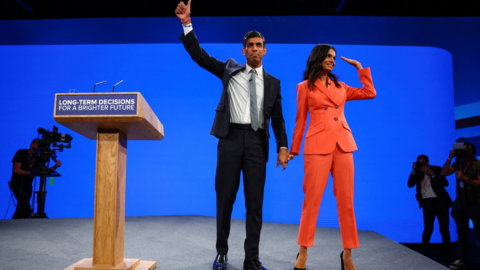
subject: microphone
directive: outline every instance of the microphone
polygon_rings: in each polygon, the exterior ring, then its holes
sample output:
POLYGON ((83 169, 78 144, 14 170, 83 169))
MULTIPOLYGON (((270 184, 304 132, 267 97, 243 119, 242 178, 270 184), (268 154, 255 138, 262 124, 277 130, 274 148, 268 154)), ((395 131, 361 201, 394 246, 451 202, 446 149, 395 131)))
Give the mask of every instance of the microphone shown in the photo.
POLYGON ((105 81, 99 82, 95 84, 94 85, 93 89, 93 93, 95 93, 95 88, 96 86, 107 82, 106 79, 105 81))
POLYGON ((112 91, 113 92, 114 92, 114 88, 123 82, 125 80, 122 80, 120 81, 113 86, 112 91))

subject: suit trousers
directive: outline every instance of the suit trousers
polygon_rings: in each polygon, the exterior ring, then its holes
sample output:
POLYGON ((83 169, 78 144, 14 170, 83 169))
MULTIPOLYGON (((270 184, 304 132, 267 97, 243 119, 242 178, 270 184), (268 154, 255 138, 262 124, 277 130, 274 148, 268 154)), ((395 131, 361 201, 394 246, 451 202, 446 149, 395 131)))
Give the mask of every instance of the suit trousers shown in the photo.
POLYGON ((217 234, 216 247, 218 254, 226 255, 228 251, 228 239, 230 232, 232 210, 240 184, 240 175, 243 171, 244 190, 246 213, 246 237, 244 245, 245 251, 245 260, 251 260, 257 257, 259 252, 259 247, 260 235, 262 224, 262 213, 266 172, 265 130, 259 128, 256 132, 247 125, 231 124, 227 137, 219 139, 217 154, 217 164, 215 184, 217 203, 217 234))
POLYGON ((435 217, 437 217, 442 238, 443 245, 443 249, 444 253, 447 258, 451 258, 450 242, 449 221, 449 206, 444 204, 439 198, 430 198, 426 199, 422 199, 422 203, 424 224, 424 230, 422 236, 422 240, 421 253, 425 255, 428 253, 430 240, 434 229, 434 225, 435 217))
POLYGON ((354 191, 354 173, 353 152, 344 152, 337 144, 335 149, 332 153, 323 155, 319 154, 310 154, 304 156, 304 164, 305 175, 303 185, 305 195, 301 217, 298 240, 298 244, 302 246, 309 247, 313 246, 314 242, 316 226, 320 205, 330 172, 332 172, 334 193, 337 201, 337 207, 340 229, 342 237, 342 241, 344 249, 358 248, 359 244, 353 203, 354 191))

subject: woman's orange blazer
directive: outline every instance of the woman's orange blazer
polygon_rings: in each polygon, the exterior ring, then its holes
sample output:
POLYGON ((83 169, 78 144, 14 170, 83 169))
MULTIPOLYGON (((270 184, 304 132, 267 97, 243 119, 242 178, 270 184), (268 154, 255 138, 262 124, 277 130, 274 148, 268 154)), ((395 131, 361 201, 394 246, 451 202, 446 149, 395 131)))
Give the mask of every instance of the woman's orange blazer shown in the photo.
POLYGON ((363 88, 359 88, 351 87, 342 82, 338 82, 341 86, 337 88, 332 80, 328 77, 328 88, 319 80, 315 81, 313 92, 308 87, 307 81, 303 81, 297 85, 297 108, 296 123, 290 152, 296 155, 299 154, 301 144, 306 125, 307 115, 307 110, 310 115, 310 120, 309 125, 305 139, 304 154, 329 154, 333 152, 337 143, 344 152, 352 152, 358 149, 357 148, 344 114, 345 101, 353 100, 371 99, 376 96, 376 91, 374 88, 370 68, 365 68, 358 71, 363 88))

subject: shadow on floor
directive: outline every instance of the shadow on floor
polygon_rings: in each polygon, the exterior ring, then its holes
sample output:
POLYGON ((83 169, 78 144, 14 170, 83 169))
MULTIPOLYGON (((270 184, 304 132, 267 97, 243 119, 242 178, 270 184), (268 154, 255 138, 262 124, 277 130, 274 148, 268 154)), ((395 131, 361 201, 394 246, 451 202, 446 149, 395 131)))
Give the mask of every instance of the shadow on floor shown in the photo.
MULTIPOLYGON (((444 256, 441 243, 436 244, 430 244, 428 257, 433 260, 447 267, 453 262, 444 256)), ((480 269, 480 246, 470 246, 469 251, 469 258, 467 263, 468 267, 467 269, 471 269, 472 270, 476 269, 480 269)), ((421 245, 420 243, 400 243, 403 245, 415 251, 420 253, 421 245)), ((451 246, 453 259, 454 260, 458 258, 457 246, 457 242, 452 242, 451 246)))

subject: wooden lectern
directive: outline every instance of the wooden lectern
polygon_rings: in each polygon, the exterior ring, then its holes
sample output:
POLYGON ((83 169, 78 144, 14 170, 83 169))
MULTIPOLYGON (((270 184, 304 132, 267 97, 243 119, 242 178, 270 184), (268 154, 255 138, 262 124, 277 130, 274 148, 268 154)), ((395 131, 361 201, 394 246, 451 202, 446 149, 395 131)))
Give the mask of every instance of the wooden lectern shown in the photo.
POLYGON ((126 172, 127 140, 161 140, 164 136, 163 127, 153 111, 140 93, 124 93, 56 94, 54 116, 55 121, 68 128, 88 138, 97 140, 96 171, 94 216, 93 249, 93 258, 85 258, 64 269, 67 270, 116 270, 123 269, 150 270, 156 268, 156 261, 142 261, 138 259, 124 259, 125 194, 126 182, 126 172))

